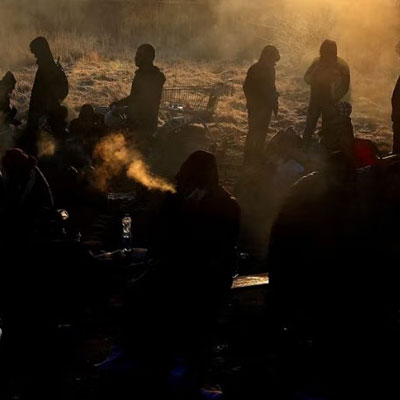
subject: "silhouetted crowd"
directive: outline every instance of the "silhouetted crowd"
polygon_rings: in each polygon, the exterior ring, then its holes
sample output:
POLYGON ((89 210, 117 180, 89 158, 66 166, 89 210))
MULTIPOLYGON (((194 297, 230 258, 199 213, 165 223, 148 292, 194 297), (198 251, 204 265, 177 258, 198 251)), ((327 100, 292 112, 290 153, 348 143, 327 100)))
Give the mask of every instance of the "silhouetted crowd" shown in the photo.
MULTIPOLYGON (((107 252, 119 247, 121 210, 104 224, 101 240, 85 240, 85 231, 105 215, 110 217, 110 199, 91 186, 88 176, 96 167, 92 160, 98 141, 117 130, 147 158, 155 151, 161 99, 166 78, 155 64, 155 49, 149 44, 140 45, 135 56, 136 70, 129 95, 102 110, 84 103, 77 118, 67 123, 68 111, 63 104, 70 90, 67 75, 59 61, 55 61, 47 40, 40 36, 29 44, 38 65, 25 124, 10 99, 18 81, 10 71, 0 80, 0 249, 2 256, 0 272, 0 311, 1 325, 0 354, 1 398, 42 399, 81 398, 64 392, 65 380, 76 378, 74 367, 84 341, 100 330, 112 338, 112 345, 94 369, 100 376, 100 398, 166 398, 187 399, 216 398, 199 390, 207 380, 214 335, 224 310, 230 303, 232 281, 240 270, 240 245, 250 250, 261 246, 261 270, 269 272, 269 284, 265 292, 265 340, 273 350, 260 350, 267 360, 272 353, 280 360, 275 383, 263 389, 244 373, 243 384, 263 390, 259 397, 249 389, 248 398, 300 399, 397 398, 397 381, 399 289, 399 247, 400 157, 400 80, 393 93, 393 154, 383 158, 372 141, 356 137, 352 126, 350 96, 350 67, 339 57, 336 42, 327 39, 304 76, 310 88, 310 100, 302 137, 291 127, 280 131, 265 144, 273 115, 280 115, 275 68, 281 57, 277 48, 269 45, 262 50, 259 61, 249 68, 243 87, 248 113, 248 133, 244 148, 244 161, 236 192, 238 200, 219 183, 218 156, 202 149, 191 153, 175 175, 175 193, 155 193, 130 182, 136 193, 138 204, 126 210, 133 218, 134 245, 148 249, 145 263, 130 245, 121 252, 107 252), (55 148, 47 154, 42 145, 44 131, 55 148), (318 139, 314 136, 320 117, 322 121, 318 139)), ((273 376, 267 361, 257 376, 273 376)), ((226 398, 246 398, 242 389, 226 398)))

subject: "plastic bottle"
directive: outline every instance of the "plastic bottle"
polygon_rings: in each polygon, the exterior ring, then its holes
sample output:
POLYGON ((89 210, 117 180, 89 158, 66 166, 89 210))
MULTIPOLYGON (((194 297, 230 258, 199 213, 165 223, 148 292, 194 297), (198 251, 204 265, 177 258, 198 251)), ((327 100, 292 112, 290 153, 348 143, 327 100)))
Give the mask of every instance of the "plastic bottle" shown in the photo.
POLYGON ((128 214, 124 214, 126 215, 122 218, 122 242, 124 251, 128 251, 127 252, 131 251, 132 232, 131 227, 132 229, 132 222, 131 218, 128 214))

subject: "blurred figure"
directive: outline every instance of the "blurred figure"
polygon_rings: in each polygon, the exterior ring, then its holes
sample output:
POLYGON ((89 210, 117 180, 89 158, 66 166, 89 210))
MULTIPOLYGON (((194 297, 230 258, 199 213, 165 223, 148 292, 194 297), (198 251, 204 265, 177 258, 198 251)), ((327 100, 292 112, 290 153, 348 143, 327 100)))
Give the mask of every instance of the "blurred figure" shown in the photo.
POLYGON ((1 174, 2 189, 0 193, 0 215, 2 223, 1 230, 1 241, 6 240, 8 244, 16 240, 15 244, 20 244, 33 238, 31 236, 34 232, 38 233, 39 228, 43 225, 44 220, 48 217, 54 206, 52 193, 46 179, 38 167, 36 159, 28 155, 19 149, 15 148, 6 151, 2 159, 1 174))
POLYGON ((323 130, 329 116, 329 113, 332 108, 337 103, 346 95, 350 87, 350 70, 348 64, 342 59, 337 56, 337 46, 336 42, 329 40, 325 40, 322 44, 320 50, 320 57, 315 59, 307 71, 304 78, 307 84, 311 85, 311 93, 305 130, 303 136, 306 146, 308 146, 315 130, 319 119, 322 113, 322 118, 323 130))
POLYGON ((10 104, 10 97, 15 88, 16 84, 16 80, 13 74, 9 70, 0 82, 0 125, 4 124, 7 125, 12 124, 18 126, 21 122, 15 119, 17 112, 16 108, 10 104))
POLYGON ((280 54, 276 47, 268 45, 262 51, 259 61, 249 68, 243 87, 247 102, 249 130, 246 140, 245 147, 244 162, 246 163, 253 158, 261 155, 263 150, 266 137, 273 112, 277 115, 278 111, 278 99, 279 95, 276 89, 275 80, 276 75, 275 68, 276 63, 280 60, 280 54))
POLYGON ((69 131, 72 137, 80 143, 83 148, 84 153, 89 157, 91 157, 96 143, 106 132, 106 128, 104 124, 104 118, 102 115, 96 114, 93 108, 90 104, 84 104, 81 109, 78 117, 70 122, 69 131))
POLYGON ((351 119, 352 105, 346 102, 339 102, 332 107, 330 111, 325 125, 321 133, 321 137, 320 142, 329 153, 340 151, 351 159, 353 156, 353 150, 354 136, 353 127, 351 119))
POLYGON ((38 132, 43 124, 47 121, 54 136, 60 138, 65 132, 65 122, 68 112, 66 108, 60 105, 63 100, 67 97, 69 88, 66 76, 59 62, 55 62, 47 39, 43 37, 38 37, 31 42, 30 47, 31 51, 37 59, 38 68, 36 73, 31 95, 28 114, 27 129, 21 141, 21 146, 32 155, 37 153, 36 143, 38 132))
POLYGON ((131 88, 131 92, 129 96, 111 105, 111 109, 113 106, 122 107, 127 107, 128 125, 131 130, 138 133, 138 140, 148 142, 157 130, 159 109, 163 87, 166 79, 160 69, 153 64, 155 57, 155 48, 149 44, 143 44, 137 48, 135 59, 135 63, 138 68, 135 73, 131 88))
POLYGON ((128 303, 126 316, 125 348, 131 347, 134 355, 143 354, 150 361, 153 353, 153 365, 161 364, 160 354, 167 351, 179 354, 197 365, 202 362, 208 337, 213 330, 222 301, 231 287, 235 264, 240 218, 240 209, 235 199, 219 183, 216 161, 213 154, 203 151, 196 151, 185 161, 177 175, 177 193, 169 195, 165 201, 157 221, 151 246, 154 260, 158 260, 159 266, 148 281, 148 288, 134 290, 128 303), (140 292, 145 298, 138 299, 140 292), (141 343, 141 349, 137 348, 137 343, 141 343))
MULTIPOLYGON (((392 97, 392 116, 391 116, 393 124, 393 153, 400 153, 400 77, 399 77, 394 90, 392 97)), ((400 41, 396 46, 396 52, 400 57, 400 41)))

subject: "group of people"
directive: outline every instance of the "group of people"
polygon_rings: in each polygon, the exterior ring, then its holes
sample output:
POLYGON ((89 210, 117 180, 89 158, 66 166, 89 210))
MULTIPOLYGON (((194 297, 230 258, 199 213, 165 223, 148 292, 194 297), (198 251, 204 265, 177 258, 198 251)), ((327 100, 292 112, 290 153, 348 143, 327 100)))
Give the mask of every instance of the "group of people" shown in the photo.
MULTIPOLYGON (((366 313, 358 311, 373 285, 374 265, 381 256, 380 249, 390 252, 396 240, 385 235, 397 220, 396 203, 398 199, 397 164, 372 168, 360 175, 353 160, 354 142, 350 104, 342 101, 350 87, 350 70, 345 61, 338 57, 336 43, 327 39, 321 46, 320 55, 307 70, 304 80, 312 87, 304 136, 300 139, 293 130, 280 133, 268 144, 274 172, 284 171, 286 166, 275 159, 290 161, 291 175, 285 175, 290 187, 273 222, 267 260, 270 277, 271 318, 278 330, 283 327, 302 340, 316 341, 320 353, 335 358, 333 348, 350 349, 343 330, 346 323, 351 328, 350 343, 354 344, 361 328, 369 329, 382 340, 386 337, 377 324, 392 324, 397 299, 393 289, 398 277, 393 268, 387 268, 377 290, 381 296, 380 301, 363 303, 376 307, 368 324, 366 313), (321 145, 328 154, 324 169, 290 184, 306 173, 305 168, 296 161, 301 146, 309 147, 318 121, 322 115, 321 145), (350 263, 340 285, 334 277, 346 256, 350 263), (360 292, 357 286, 362 270, 358 264, 359 260, 367 269, 360 292), (361 296, 357 302, 350 300, 355 291, 361 296), (372 246, 369 255, 364 252, 365 245, 372 246), (341 290, 342 299, 335 297, 335 290, 341 290), (385 204, 384 216, 380 214, 380 204, 385 204), (378 250, 372 250, 376 242, 378 250)), ((55 61, 46 38, 38 37, 30 45, 38 65, 31 96, 26 126, 16 138, 16 148, 8 149, 1 161, 0 188, 0 250, 14 261, 2 265, 0 314, 3 320, 4 334, 0 370, 10 374, 27 374, 28 357, 42 357, 40 367, 55 374, 53 349, 36 346, 56 346, 55 342, 44 339, 52 337, 59 299, 63 312, 73 303, 86 302, 84 283, 90 286, 96 271, 103 271, 105 288, 107 275, 83 244, 66 240, 65 229, 55 213, 61 196, 55 196, 36 159, 39 133, 46 123, 57 142, 63 143, 69 135, 80 138, 86 154, 91 154, 98 138, 107 131, 106 120, 87 104, 83 106, 78 117, 66 126, 67 109, 61 104, 68 94, 68 80, 60 63, 55 61), (53 277, 60 286, 51 291, 52 300, 45 296, 49 289, 42 276, 53 277), (52 267, 60 259, 59 276, 70 278, 62 283, 52 267), (45 273, 34 273, 32 266, 36 263, 47 268, 45 273), (80 283, 74 280, 69 269, 74 264, 73 272, 84 279, 80 283), (37 313, 41 328, 31 333, 37 313), (60 248, 60 238, 69 243, 60 248)), ((216 159, 212 153, 199 150, 190 155, 176 175, 176 193, 168 194, 149 223, 153 227, 147 243, 154 263, 142 281, 125 292, 123 311, 119 321, 120 336, 118 340, 125 358, 137 358, 144 371, 152 370, 152 375, 141 382, 144 394, 155 377, 166 380, 177 358, 186 358, 192 366, 200 370, 205 359, 207 340, 216 323, 219 309, 230 289, 236 265, 241 216, 241 208, 237 200, 220 184, 216 159)), ((157 129, 159 110, 165 76, 154 64, 155 50, 150 44, 144 44, 137 49, 135 61, 137 68, 129 96, 110 105, 110 112, 117 114, 122 107, 126 108, 126 128, 141 147, 148 148, 157 129)), ((243 88, 247 102, 249 130, 245 146, 245 165, 261 157, 272 114, 278 115, 279 97, 275 83, 275 66, 281 57, 275 46, 265 46, 258 62, 249 69, 243 88)), ((16 78, 9 71, 0 82, 0 108, 2 123, 20 126, 16 110, 10 103, 10 96, 16 85, 16 78)), ((394 152, 398 152, 398 125, 400 82, 393 96, 394 152)), ((71 185, 70 194, 82 187, 71 185)), ((40 371, 32 375, 38 380, 40 371)), ((378 363, 383 358, 375 354, 378 363)))
MULTIPOLYGON (((31 42, 30 49, 36 58, 38 67, 32 88, 27 118, 26 127, 19 129, 13 140, 16 147, 21 148, 29 154, 37 157, 38 151, 39 132, 45 128, 51 133, 57 142, 62 143, 72 137, 79 137, 85 146, 89 141, 88 150, 92 150, 90 143, 94 139, 98 139, 104 131, 104 115, 96 115, 92 106, 88 104, 84 105, 77 119, 67 123, 68 109, 62 105, 69 92, 69 81, 60 62, 55 60, 47 40, 43 37, 38 37, 31 42)), ((135 63, 138 68, 133 79, 130 95, 119 101, 114 102, 110 105, 111 113, 118 115, 122 109, 126 116, 125 127, 135 134, 134 139, 141 144, 147 145, 156 131, 158 122, 158 114, 165 77, 158 67, 153 64, 155 57, 155 49, 149 44, 143 44, 136 50, 135 63)), ((1 126, 8 125, 20 126, 21 122, 16 119, 17 111, 11 104, 10 97, 16 86, 16 78, 11 72, 7 72, 0 83, 0 96, 1 126)))

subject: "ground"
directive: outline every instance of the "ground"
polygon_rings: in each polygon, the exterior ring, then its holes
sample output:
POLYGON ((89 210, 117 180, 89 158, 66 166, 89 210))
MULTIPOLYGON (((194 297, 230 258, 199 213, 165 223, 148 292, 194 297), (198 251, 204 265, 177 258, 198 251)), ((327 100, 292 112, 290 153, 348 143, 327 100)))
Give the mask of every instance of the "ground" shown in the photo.
MULTIPOLYGON (((234 187, 242 160, 243 147, 247 129, 247 116, 242 86, 249 63, 243 64, 236 64, 224 62, 204 62, 159 60, 157 64, 161 67, 167 78, 166 86, 185 85, 208 86, 218 82, 230 82, 233 89, 231 94, 221 98, 216 113, 216 119, 221 129, 215 132, 218 142, 227 144, 227 150, 220 166, 222 182, 230 188, 234 187)), ((134 65, 127 61, 104 60, 94 53, 85 58, 64 66, 70 82, 70 93, 65 102, 69 109, 69 118, 76 116, 82 104, 106 105, 128 94, 134 71, 134 65)), ((391 146, 390 100, 391 90, 386 78, 383 84, 375 80, 370 82, 364 73, 363 78, 355 71, 352 77, 352 87, 353 119, 356 135, 374 140, 383 153, 389 153, 391 146)), ((309 91, 302 78, 303 70, 279 64, 277 68, 277 84, 280 95, 280 109, 278 117, 272 121, 269 135, 276 133, 280 129, 292 125, 301 133, 304 127, 309 91)), ((18 82, 14 100, 22 113, 26 112, 36 66, 32 65, 15 71, 18 82)))

